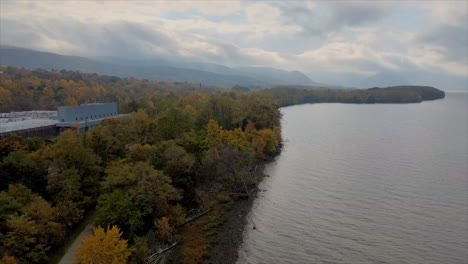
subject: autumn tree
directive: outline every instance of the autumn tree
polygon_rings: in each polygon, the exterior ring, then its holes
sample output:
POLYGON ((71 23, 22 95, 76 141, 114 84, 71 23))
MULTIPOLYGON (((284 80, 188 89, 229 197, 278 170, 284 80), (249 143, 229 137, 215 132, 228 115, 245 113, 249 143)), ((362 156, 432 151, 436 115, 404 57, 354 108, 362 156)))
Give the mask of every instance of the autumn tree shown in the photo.
POLYGON ((4 256, 0 259, 0 263, 3 264, 16 264, 18 263, 16 258, 12 256, 4 256))
POLYGON ((28 153, 23 150, 19 150, 10 153, 7 157, 0 161, 0 190, 3 190, 7 188, 9 184, 19 183, 24 185, 33 191, 42 195, 46 195, 47 179, 46 174, 48 173, 36 167, 29 157, 28 153))
POLYGON ((52 177, 49 178, 49 183, 54 199, 57 200, 67 193, 69 200, 84 202, 84 206, 90 206, 97 200, 101 167, 99 166, 101 161, 99 157, 94 154, 92 150, 85 145, 84 139, 73 131, 69 130, 62 133, 58 138, 57 142, 41 151, 41 156, 45 161, 47 168, 50 172, 52 177))
POLYGON ((111 130, 111 126, 107 125, 92 127, 89 131, 86 136, 86 140, 88 145, 93 151, 97 156, 99 156, 103 163, 105 164, 112 159, 121 154, 121 147, 117 137, 113 135, 111 130))
POLYGON ((128 163, 122 161, 112 163, 106 171, 107 175, 102 183, 102 187, 104 194, 100 197, 98 202, 96 223, 103 226, 118 225, 127 237, 132 238, 136 235, 140 234, 146 222, 152 221, 153 216, 157 214, 159 209, 164 205, 171 201, 178 201, 181 197, 180 192, 172 186, 170 178, 160 171, 155 170, 150 164, 144 162, 128 163))
POLYGON ((195 195, 195 189, 194 170, 196 162, 195 158, 190 154, 182 147, 177 145, 173 145, 166 148, 163 155, 164 165, 163 170, 172 180, 175 187, 180 189, 184 191, 183 203, 187 206, 194 205, 195 195))
POLYGON ((48 202, 25 187, 21 185, 10 185, 7 192, 0 192, 0 214, 1 224, 0 229, 4 234, 0 239, 1 245, 0 250, 3 255, 8 255, 16 257, 20 263, 42 263, 47 261, 49 252, 54 246, 58 246, 64 238, 64 232, 63 225, 57 222, 56 215, 56 208, 52 207, 48 202))
POLYGON ((167 217, 162 217, 162 218, 155 221, 155 225, 157 232, 158 237, 161 241, 166 242, 170 242, 172 239, 173 232, 174 230, 174 226, 170 225, 169 221, 167 217))
POLYGON ((14 135, 6 138, 0 139, 0 159, 2 159, 10 154, 11 152, 21 150, 25 150, 26 148, 25 144, 21 138, 14 135))
POLYGON ((133 162, 143 161, 144 162, 150 162, 153 160, 155 153, 155 149, 153 146, 146 144, 147 145, 135 144, 129 147, 127 157, 133 162))
POLYGON ((118 226, 124 233, 125 237, 129 238, 130 240, 142 232, 145 224, 145 220, 143 215, 137 205, 131 201, 131 197, 121 190, 117 190, 110 193, 103 194, 99 197, 95 222, 96 225, 105 226, 103 227, 118 226))
POLYGON ((77 254, 74 263, 79 264, 86 264, 90 263, 99 264, 122 264, 126 263, 131 253, 129 249, 127 240, 121 238, 122 234, 117 226, 111 226, 108 230, 104 230, 101 226, 93 229, 93 235, 85 238, 77 250, 77 254))

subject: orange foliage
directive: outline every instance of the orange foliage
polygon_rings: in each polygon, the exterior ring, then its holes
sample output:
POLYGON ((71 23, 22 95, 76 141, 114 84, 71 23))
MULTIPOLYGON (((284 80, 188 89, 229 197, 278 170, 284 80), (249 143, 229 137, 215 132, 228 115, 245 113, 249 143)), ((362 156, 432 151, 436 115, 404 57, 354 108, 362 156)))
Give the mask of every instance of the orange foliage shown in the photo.
POLYGON ((78 249, 77 256, 74 263, 78 263, 111 264, 116 264, 127 263, 127 260, 130 255, 130 251, 127 246, 127 240, 121 239, 121 232, 115 225, 106 231, 101 227, 94 228, 94 235, 85 238, 78 249))

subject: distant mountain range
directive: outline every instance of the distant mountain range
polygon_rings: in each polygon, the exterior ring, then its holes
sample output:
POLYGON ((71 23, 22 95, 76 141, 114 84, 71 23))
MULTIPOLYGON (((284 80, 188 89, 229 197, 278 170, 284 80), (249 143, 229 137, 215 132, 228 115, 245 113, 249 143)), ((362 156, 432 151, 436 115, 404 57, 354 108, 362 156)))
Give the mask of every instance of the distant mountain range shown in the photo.
POLYGON ((184 81, 211 86, 217 86, 228 88, 237 85, 251 87, 260 87, 276 85, 296 85, 309 86, 320 85, 311 80, 304 74, 298 71, 288 71, 266 67, 235 67, 233 68, 221 65, 196 62, 175 62, 154 60, 140 61, 135 61, 118 58, 103 57, 101 58, 87 58, 83 57, 62 55, 21 48, 4 46, 0 46, 0 65, 5 66, 12 66, 33 69, 40 68, 50 70, 60 70, 64 69, 69 70, 78 70, 84 72, 118 76, 121 77, 132 77, 144 79, 166 81, 184 81))

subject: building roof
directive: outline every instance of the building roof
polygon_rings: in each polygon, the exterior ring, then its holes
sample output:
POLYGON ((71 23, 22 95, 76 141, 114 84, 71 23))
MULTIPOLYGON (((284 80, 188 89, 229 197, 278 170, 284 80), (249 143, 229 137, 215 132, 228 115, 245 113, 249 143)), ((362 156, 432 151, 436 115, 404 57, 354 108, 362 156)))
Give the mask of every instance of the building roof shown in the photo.
POLYGON ((0 132, 8 132, 39 127, 54 125, 58 123, 58 120, 50 119, 28 119, 24 120, 11 122, 0 122, 0 132))

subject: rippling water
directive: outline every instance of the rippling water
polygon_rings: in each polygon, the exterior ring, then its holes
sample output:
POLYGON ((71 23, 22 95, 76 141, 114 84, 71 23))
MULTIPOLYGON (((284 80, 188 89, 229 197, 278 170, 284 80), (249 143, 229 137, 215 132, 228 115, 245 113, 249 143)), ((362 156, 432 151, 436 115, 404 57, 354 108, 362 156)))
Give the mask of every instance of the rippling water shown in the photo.
POLYGON ((282 109, 283 138, 285 142, 283 152, 266 170, 268 175, 259 187, 265 191, 260 193, 249 216, 251 222, 244 233, 244 241, 239 253, 238 263, 454 263, 468 263, 468 93, 449 93, 445 99, 417 104, 360 105, 344 104, 312 104, 289 107, 282 109))

